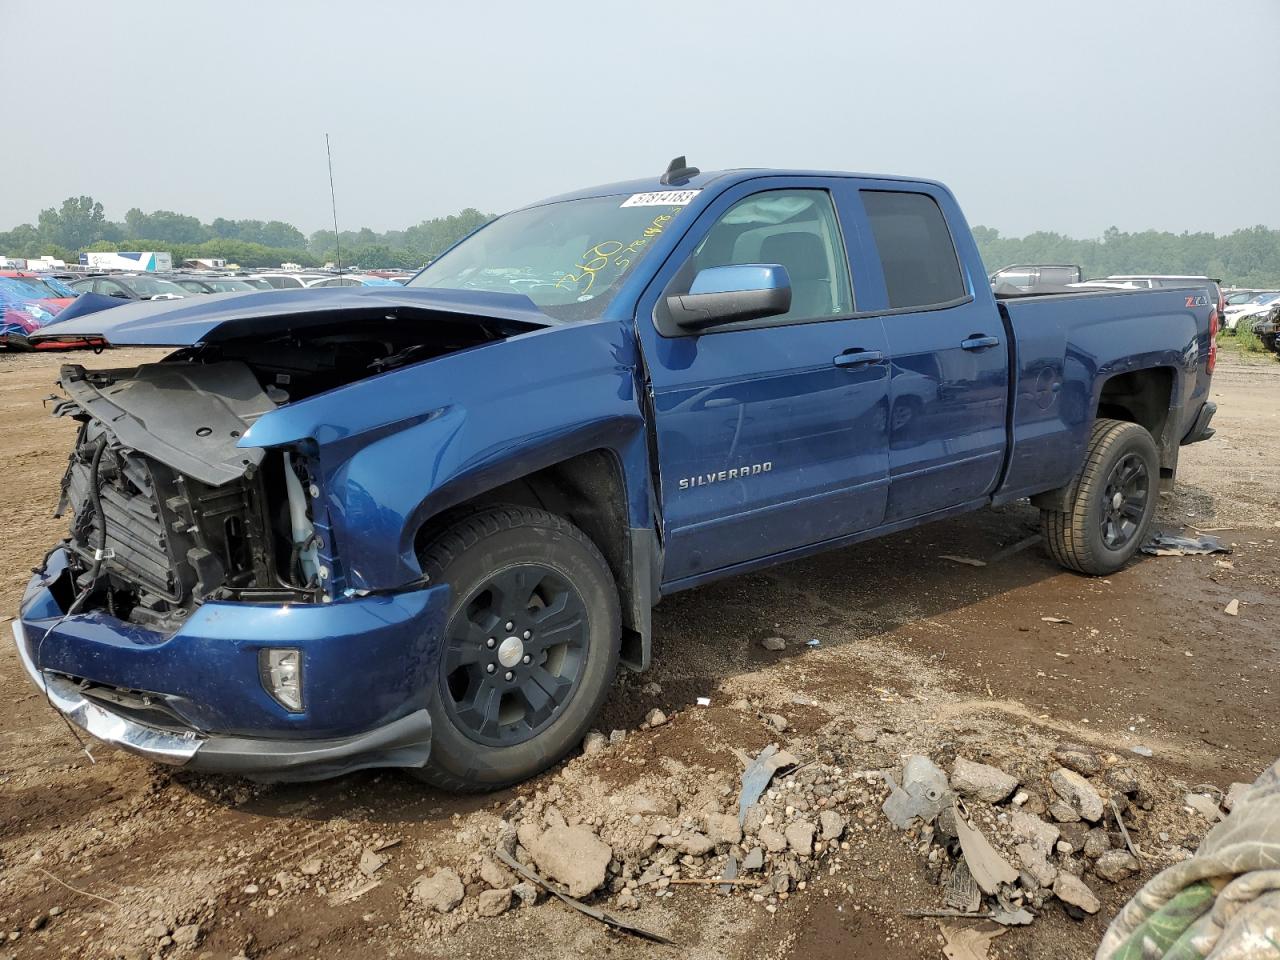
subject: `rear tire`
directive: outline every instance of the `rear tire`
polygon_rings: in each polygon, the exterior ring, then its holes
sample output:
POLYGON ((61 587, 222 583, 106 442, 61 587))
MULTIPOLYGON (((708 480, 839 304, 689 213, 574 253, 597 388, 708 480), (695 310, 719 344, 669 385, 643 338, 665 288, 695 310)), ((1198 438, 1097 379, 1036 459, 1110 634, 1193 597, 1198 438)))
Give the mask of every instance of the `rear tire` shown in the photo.
POLYGON ((1138 424, 1099 418, 1094 424, 1084 463, 1068 490, 1067 511, 1041 510, 1041 527, 1047 551, 1054 560, 1067 569, 1095 576, 1111 574, 1124 567, 1144 541, 1157 504, 1159 476, 1159 455, 1149 431, 1138 424))
POLYGON ((427 766, 410 773, 433 786, 455 792, 484 792, 520 782, 554 765, 579 744, 607 696, 619 660, 621 628, 617 589, 608 565, 592 541, 568 520, 542 510, 514 505, 498 505, 464 516, 442 531, 422 552, 422 569, 433 583, 449 583, 454 592, 441 644, 440 670, 426 700, 432 720, 432 748, 427 766))

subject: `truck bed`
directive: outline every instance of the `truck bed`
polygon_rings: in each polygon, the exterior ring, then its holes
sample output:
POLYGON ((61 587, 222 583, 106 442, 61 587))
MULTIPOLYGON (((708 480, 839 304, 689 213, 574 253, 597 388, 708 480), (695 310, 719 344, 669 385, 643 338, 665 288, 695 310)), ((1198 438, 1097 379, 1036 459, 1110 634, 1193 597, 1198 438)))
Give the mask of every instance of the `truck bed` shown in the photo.
POLYGON ((1102 384, 1114 375, 1155 366, 1170 372, 1173 409, 1160 417, 1155 433, 1167 455, 1162 468, 1174 469, 1178 444, 1191 428, 1210 385, 1205 360, 1209 350, 1211 302, 1207 288, 1143 290, 1097 290, 1001 299, 997 302, 1013 345, 1011 361, 1012 397, 1009 428, 1010 442, 1005 479, 994 501, 1004 502, 1066 485, 1078 468, 1087 443, 1102 384))

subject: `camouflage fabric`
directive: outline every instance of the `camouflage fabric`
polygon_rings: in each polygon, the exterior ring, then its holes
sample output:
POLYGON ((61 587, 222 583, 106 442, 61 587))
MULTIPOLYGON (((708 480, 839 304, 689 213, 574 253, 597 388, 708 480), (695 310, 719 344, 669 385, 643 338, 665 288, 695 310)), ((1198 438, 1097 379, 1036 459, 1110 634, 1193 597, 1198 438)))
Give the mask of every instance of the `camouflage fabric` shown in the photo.
POLYGON ((1210 830, 1193 858, 1170 867, 1153 877, 1129 902, 1111 924, 1097 952, 1095 960, 1280 960, 1280 761, 1275 762, 1240 798, 1231 815, 1210 830))

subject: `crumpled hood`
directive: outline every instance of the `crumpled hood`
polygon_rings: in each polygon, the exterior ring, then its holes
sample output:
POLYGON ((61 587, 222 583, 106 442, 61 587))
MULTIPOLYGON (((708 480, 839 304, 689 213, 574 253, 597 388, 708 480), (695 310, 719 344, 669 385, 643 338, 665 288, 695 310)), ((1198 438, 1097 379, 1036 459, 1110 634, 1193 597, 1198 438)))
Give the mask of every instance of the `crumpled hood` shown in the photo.
POLYGON ((105 341, 113 345, 185 346, 277 332, 332 321, 336 315, 386 311, 441 312, 484 316, 550 327, 558 322, 540 311, 525 295, 487 292, 368 286, 265 291, 203 295, 178 300, 131 303, 53 323, 32 334, 29 340, 81 338, 105 341))

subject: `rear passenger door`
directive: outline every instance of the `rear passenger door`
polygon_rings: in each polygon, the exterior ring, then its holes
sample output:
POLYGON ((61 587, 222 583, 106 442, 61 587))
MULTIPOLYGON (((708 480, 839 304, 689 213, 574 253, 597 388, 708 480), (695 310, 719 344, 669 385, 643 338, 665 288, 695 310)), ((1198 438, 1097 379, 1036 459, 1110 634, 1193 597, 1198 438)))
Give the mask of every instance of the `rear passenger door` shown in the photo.
POLYGON ((978 263, 965 223, 949 194, 923 186, 870 181, 859 190, 868 238, 878 256, 882 286, 878 292, 887 339, 890 365, 889 488, 886 523, 921 516, 981 498, 995 490, 1005 454, 1009 372, 1009 346, 1000 316, 988 297, 974 298, 975 283, 985 283, 985 277, 967 276, 947 221, 954 222, 966 241, 970 262, 978 263))
POLYGON ((887 348, 880 317, 856 318, 847 245, 855 245, 841 225, 841 196, 848 182, 818 178, 765 178, 729 189, 699 217, 639 302, 638 324, 650 382, 665 535, 664 583, 686 587, 705 574, 877 526, 883 518, 887 484, 887 348), (664 312, 666 295, 687 291, 696 272, 711 266, 778 262, 787 269, 793 292, 789 313, 692 332, 675 327, 664 312))

